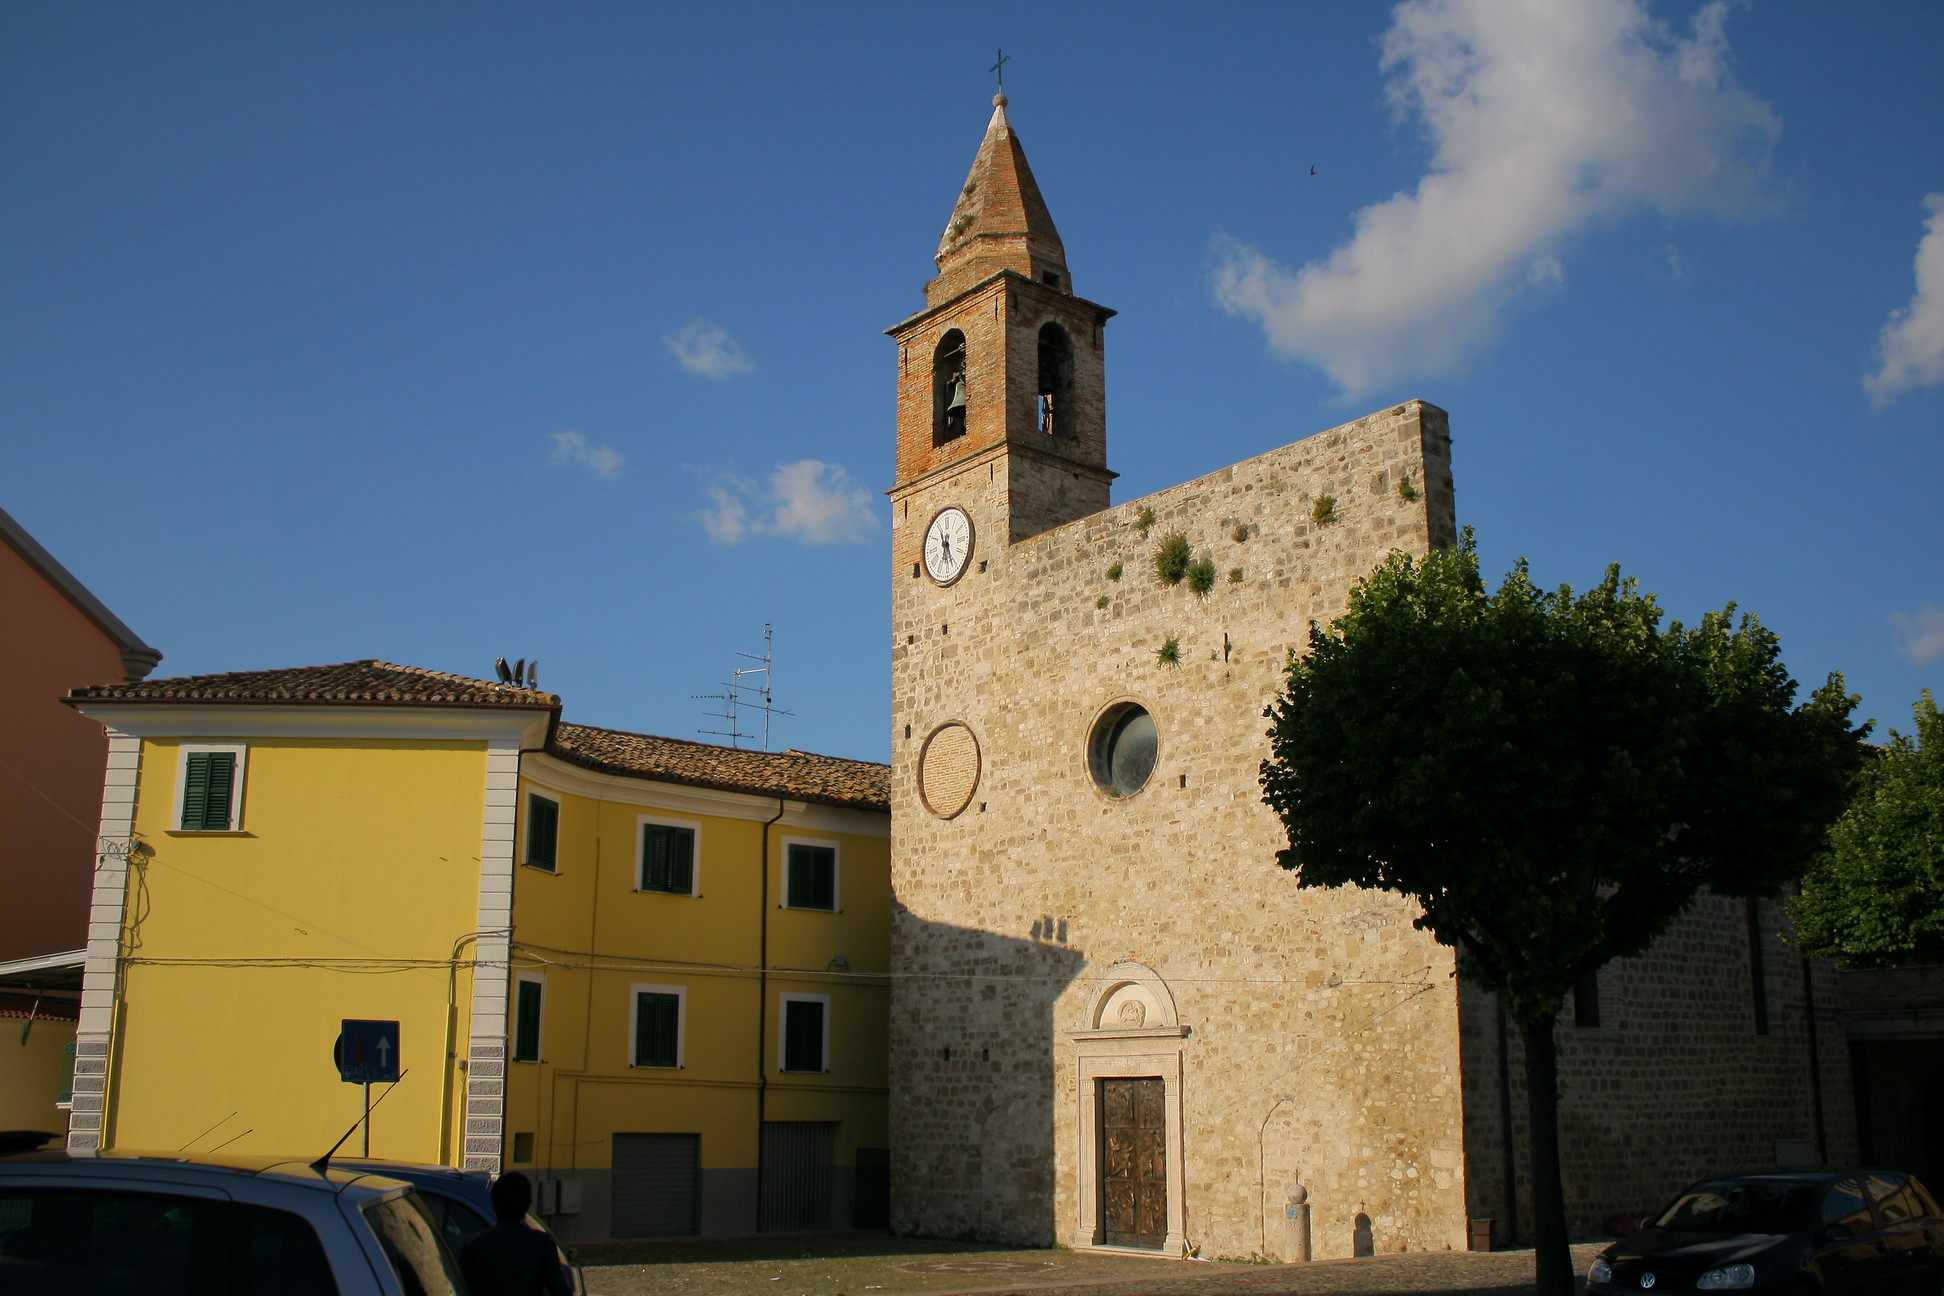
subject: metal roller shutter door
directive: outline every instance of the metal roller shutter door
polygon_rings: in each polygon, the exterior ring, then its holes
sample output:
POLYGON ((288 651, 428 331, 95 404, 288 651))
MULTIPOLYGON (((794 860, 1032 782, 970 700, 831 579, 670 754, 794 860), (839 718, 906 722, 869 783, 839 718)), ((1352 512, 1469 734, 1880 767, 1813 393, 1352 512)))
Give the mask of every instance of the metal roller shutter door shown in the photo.
POLYGON ((820 1230, 832 1227, 832 1157, 836 1125, 824 1122, 765 1122, 763 1127, 764 1149, 761 1229, 772 1232, 820 1230))
POLYGON ((614 1238, 692 1235, 696 1232, 698 1183, 699 1134, 639 1134, 617 1133, 612 1136, 611 1231, 614 1238))

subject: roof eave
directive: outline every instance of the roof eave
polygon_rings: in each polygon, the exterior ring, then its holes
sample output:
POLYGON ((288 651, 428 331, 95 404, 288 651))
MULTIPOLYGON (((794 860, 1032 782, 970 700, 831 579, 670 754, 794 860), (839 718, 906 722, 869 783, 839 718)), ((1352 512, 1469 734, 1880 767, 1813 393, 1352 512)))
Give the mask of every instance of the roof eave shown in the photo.
POLYGON ((583 755, 554 742, 554 734, 550 732, 546 752, 548 756, 593 771, 650 781, 756 796, 773 796, 780 800, 886 814, 890 812, 890 802, 842 798, 768 789, 724 781, 682 776, 661 772, 651 772, 583 755))

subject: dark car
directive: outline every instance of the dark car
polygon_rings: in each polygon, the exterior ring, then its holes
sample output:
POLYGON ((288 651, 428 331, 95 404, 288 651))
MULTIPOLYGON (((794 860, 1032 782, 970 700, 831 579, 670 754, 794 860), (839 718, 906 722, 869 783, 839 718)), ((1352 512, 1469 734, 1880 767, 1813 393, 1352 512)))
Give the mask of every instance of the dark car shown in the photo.
MULTIPOLYGON (((444 1166, 370 1158, 337 1158, 331 1163, 336 1167, 359 1170, 414 1184, 441 1230, 448 1245, 455 1255, 462 1253, 466 1244, 492 1227, 495 1221, 490 1194, 491 1178, 483 1172, 470 1172, 444 1166)), ((576 1294, 584 1291, 583 1275, 572 1265, 572 1253, 563 1248, 542 1219, 529 1213, 528 1224, 553 1240, 562 1265, 568 1268, 576 1294)))
POLYGON ((1611 1245, 1596 1258, 1588 1273, 1589 1293, 1684 1291, 1719 1292, 1753 1289, 1796 1292, 1806 1296, 1935 1296, 1944 1293, 1944 1217, 1926 1188, 1911 1176, 1890 1170, 1866 1169, 1836 1172, 1739 1174, 1705 1180, 1687 1189, 1639 1231, 1611 1245))

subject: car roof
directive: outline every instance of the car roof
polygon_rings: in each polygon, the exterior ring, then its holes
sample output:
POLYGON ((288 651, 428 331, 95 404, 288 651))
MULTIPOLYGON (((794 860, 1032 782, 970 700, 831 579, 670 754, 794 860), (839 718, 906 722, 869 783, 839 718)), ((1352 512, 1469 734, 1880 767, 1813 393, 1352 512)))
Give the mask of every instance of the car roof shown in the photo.
POLYGON ((448 1166, 360 1157, 333 1160, 332 1165, 397 1179, 448 1192, 458 1192, 483 1202, 490 1198, 491 1177, 484 1172, 463 1170, 448 1166))
POLYGON ((30 1174, 64 1166, 115 1177, 166 1179, 194 1178, 219 1182, 227 1176, 274 1177, 282 1182, 334 1192, 353 1186, 377 1191, 410 1186, 406 1181, 386 1176, 376 1170, 328 1165, 321 1170, 312 1164, 289 1157, 190 1153, 134 1149, 114 1149, 95 1152, 56 1150, 31 1152, 0 1158, 0 1171, 30 1174))

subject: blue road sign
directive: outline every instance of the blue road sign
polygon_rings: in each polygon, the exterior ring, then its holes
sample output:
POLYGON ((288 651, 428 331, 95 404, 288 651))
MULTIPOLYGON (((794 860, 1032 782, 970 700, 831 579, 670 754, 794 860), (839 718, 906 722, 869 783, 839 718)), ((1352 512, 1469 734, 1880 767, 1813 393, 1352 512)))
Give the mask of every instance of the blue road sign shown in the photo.
POLYGON ((399 1079, 399 1023, 394 1021, 344 1019, 341 1024, 341 1033, 334 1048, 334 1060, 345 1083, 392 1083, 399 1079))

